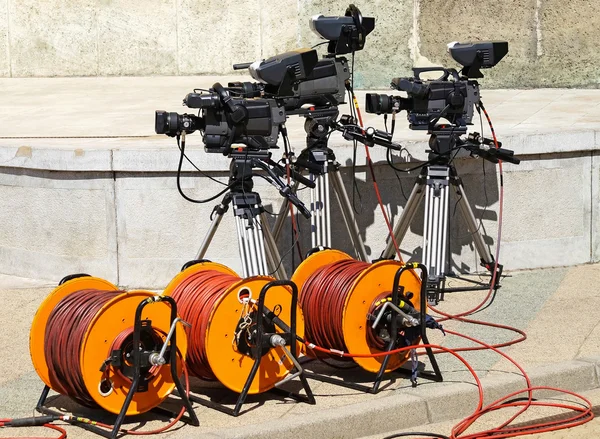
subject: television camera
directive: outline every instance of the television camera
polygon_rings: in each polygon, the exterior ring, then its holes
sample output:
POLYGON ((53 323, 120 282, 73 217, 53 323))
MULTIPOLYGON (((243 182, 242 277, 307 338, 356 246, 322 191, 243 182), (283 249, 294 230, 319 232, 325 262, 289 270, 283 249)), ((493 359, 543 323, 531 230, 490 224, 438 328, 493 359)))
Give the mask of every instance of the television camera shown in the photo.
POLYGON ((480 111, 481 104, 479 83, 473 78, 482 78, 481 69, 493 68, 508 52, 508 42, 492 41, 488 42, 468 43, 453 42, 447 45, 452 58, 464 66, 460 72, 453 68, 435 67, 413 68, 414 77, 392 79, 391 88, 406 92, 407 97, 370 93, 366 95, 366 109, 367 113, 386 114, 395 114, 403 110, 407 111, 410 130, 427 130, 431 135, 429 144, 432 154, 446 156, 450 151, 460 147, 468 150, 473 154, 496 163, 500 160, 518 164, 519 160, 514 158, 513 151, 501 148, 490 147, 494 142, 475 133, 466 140, 460 140, 459 136, 466 134, 466 126, 472 124, 474 110, 480 111), (423 80, 420 74, 439 71, 443 74, 439 78, 432 80, 423 80), (448 123, 440 122, 444 118, 448 123))
POLYGON ((344 103, 347 85, 350 77, 350 70, 347 59, 341 55, 362 49, 367 35, 374 29, 374 18, 363 17, 356 6, 350 4, 344 17, 314 16, 311 20, 311 27, 318 35, 328 40, 328 54, 319 61, 316 50, 304 48, 286 52, 261 61, 234 65, 234 70, 247 69, 255 82, 233 82, 224 87, 217 83, 206 93, 199 93, 195 90, 186 96, 183 102, 185 106, 200 110, 198 115, 156 111, 155 124, 155 133, 176 136, 184 132, 188 134, 199 130, 204 134, 205 151, 210 152, 219 152, 229 156, 232 144, 243 144, 254 150, 264 150, 276 147, 279 133, 288 115, 298 114, 303 115, 314 114, 315 107, 337 117, 337 106, 344 103), (309 110, 304 106, 309 106, 314 110, 309 110))
MULTIPOLYGON (((311 138, 315 120, 335 121, 338 115, 338 105, 345 102, 345 93, 349 89, 351 72, 344 54, 363 49, 367 34, 374 29, 374 18, 362 17, 358 8, 351 4, 343 17, 314 16, 311 20, 311 28, 328 42, 328 53, 320 60, 315 49, 298 49, 280 54, 262 61, 235 65, 234 70, 247 69, 255 82, 233 82, 225 87, 216 82, 209 90, 195 90, 187 95, 182 103, 189 108, 198 109, 198 114, 180 114, 173 112, 155 111, 155 133, 176 137, 181 150, 178 173, 178 183, 185 149, 185 135, 198 131, 202 134, 206 152, 222 154, 232 159, 228 193, 215 211, 213 222, 197 256, 202 259, 223 214, 233 201, 239 230, 253 230, 255 221, 264 214, 258 194, 253 191, 252 177, 257 176, 265 179, 278 188, 279 193, 292 203, 307 217, 312 215, 295 195, 293 189, 282 181, 288 171, 272 160, 270 149, 276 148, 280 132, 287 139, 285 123, 287 117, 294 114, 306 117, 307 136, 311 138)), ((240 248, 248 245, 262 248, 262 235, 269 244, 271 256, 267 255, 271 269, 278 258, 276 248, 265 227, 258 227, 256 236, 240 243, 240 248)), ((265 274, 266 264, 246 255, 242 257, 245 274, 265 274)), ((291 177, 314 190, 316 182, 302 175, 300 168, 290 166, 291 177)), ((203 202, 208 200, 193 200, 186 196, 178 185, 181 195, 189 201, 203 202)))
POLYGON ((456 42, 448 44, 448 51, 455 60, 464 66, 460 72, 453 68, 435 67, 413 68, 414 77, 392 79, 391 88, 406 92, 408 97, 374 94, 366 94, 366 111, 370 113, 385 114, 396 113, 406 109, 411 130, 427 130, 442 117, 457 126, 465 126, 471 124, 474 106, 480 101, 479 83, 473 78, 482 78, 481 68, 490 68, 497 64, 508 52, 508 42, 490 42, 468 43, 461 44, 456 42), (420 74, 437 71, 443 73, 437 80, 423 80, 420 74))
MULTIPOLYGON (((429 160, 420 166, 421 170, 404 210, 393 231, 395 242, 401 243, 421 203, 425 198, 422 256, 423 263, 428 269, 427 292, 428 300, 435 305, 448 292, 498 288, 502 267, 488 250, 466 195, 462 182, 453 163, 454 153, 461 149, 494 163, 504 161, 516 164, 521 163, 511 150, 501 148, 502 143, 484 137, 477 133, 467 135, 467 126, 472 124, 474 110, 486 112, 481 100, 478 79, 484 77, 480 70, 494 67, 508 52, 508 43, 499 41, 464 43, 448 43, 448 50, 453 59, 463 66, 459 73, 456 69, 439 67, 413 68, 414 76, 406 78, 394 78, 391 82, 391 88, 406 92, 407 97, 378 94, 366 94, 366 112, 380 114, 394 114, 406 109, 410 130, 427 130, 429 135, 429 160), (445 283, 449 268, 448 254, 449 196, 451 187, 457 195, 457 205, 461 210, 482 264, 491 274, 490 283, 464 287, 448 288, 445 283), (424 80, 420 74, 440 71, 442 76, 433 80, 424 80)), ((390 239, 381 255, 383 259, 393 258, 395 254, 394 241, 390 239)), ((388 152, 388 163, 395 169, 388 152)), ((393 135, 394 120, 389 138, 393 135)))

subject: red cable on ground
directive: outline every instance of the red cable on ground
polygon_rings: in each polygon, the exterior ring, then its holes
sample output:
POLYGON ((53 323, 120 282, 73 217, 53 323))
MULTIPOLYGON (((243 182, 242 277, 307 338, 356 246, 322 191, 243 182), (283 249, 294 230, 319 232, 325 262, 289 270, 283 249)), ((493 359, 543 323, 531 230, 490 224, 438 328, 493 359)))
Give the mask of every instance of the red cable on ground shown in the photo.
POLYGON ((239 277, 214 270, 204 270, 191 274, 178 285, 171 295, 178 305, 178 312, 183 319, 191 324, 191 329, 187 329, 188 339, 187 367, 192 375, 200 378, 212 380, 217 379, 210 367, 206 353, 205 346, 206 331, 210 323, 210 315, 216 303, 225 293, 230 286, 239 281, 239 277))
POLYGON ((593 419, 592 406, 589 400, 575 393, 563 389, 548 387, 533 387, 529 377, 523 368, 509 356, 498 349, 477 339, 453 331, 447 330, 446 332, 469 340, 482 345, 488 349, 492 350, 511 362, 520 371, 527 383, 527 387, 503 397, 482 408, 480 403, 477 409, 469 416, 455 426, 452 431, 451 438, 456 438, 469 428, 474 422, 486 413, 509 407, 522 407, 518 412, 496 428, 460 437, 464 439, 479 439, 489 437, 512 437, 546 431, 554 431, 580 425, 593 419), (573 410, 580 413, 565 420, 534 424, 523 427, 506 428, 531 406, 549 407, 573 410), (533 401, 533 394, 534 390, 549 390, 571 395, 585 402, 586 408, 576 405, 533 401), (507 402, 506 401, 527 391, 527 401, 507 402))
MULTIPOLYGON (((52 439, 67 439, 67 433, 62 427, 50 424, 44 424, 39 427, 48 428, 57 431, 62 435, 52 439)), ((10 422, 14 419, 0 419, 0 428, 5 427, 5 424, 10 422)), ((18 439, 48 439, 50 438, 44 437, 21 437, 18 439)), ((7 428, 11 426, 6 426, 7 428)))

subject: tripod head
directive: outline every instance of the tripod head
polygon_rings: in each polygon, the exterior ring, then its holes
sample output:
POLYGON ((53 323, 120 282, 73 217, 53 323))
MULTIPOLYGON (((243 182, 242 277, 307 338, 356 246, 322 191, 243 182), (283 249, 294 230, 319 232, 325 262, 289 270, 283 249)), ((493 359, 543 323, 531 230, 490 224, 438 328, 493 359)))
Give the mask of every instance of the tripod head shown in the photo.
POLYGON ((468 150, 471 156, 478 156, 495 164, 500 160, 515 164, 519 164, 520 160, 514 157, 514 151, 502 148, 502 143, 498 141, 498 148, 496 148, 493 139, 489 139, 482 136, 476 132, 469 134, 467 138, 460 138, 467 133, 467 128, 463 126, 456 126, 452 125, 438 124, 429 130, 430 137, 429 142, 430 150, 429 158, 437 164, 448 164, 452 159, 451 152, 461 148, 468 150))
MULTIPOLYGON (((295 206, 304 217, 310 218, 311 214, 302 201, 296 196, 291 187, 284 182, 282 178, 286 175, 286 169, 271 159, 271 154, 267 151, 250 151, 236 150, 229 154, 232 160, 230 167, 230 193, 234 195, 242 194, 246 198, 246 193, 251 192, 255 195, 252 191, 253 187, 253 177, 258 177, 262 178, 278 189, 280 195, 284 197, 295 206), (257 173, 256 169, 263 170, 265 174, 257 173)), ((299 173, 290 168, 290 176, 295 180, 311 188, 315 187, 315 183, 304 177, 299 173)))

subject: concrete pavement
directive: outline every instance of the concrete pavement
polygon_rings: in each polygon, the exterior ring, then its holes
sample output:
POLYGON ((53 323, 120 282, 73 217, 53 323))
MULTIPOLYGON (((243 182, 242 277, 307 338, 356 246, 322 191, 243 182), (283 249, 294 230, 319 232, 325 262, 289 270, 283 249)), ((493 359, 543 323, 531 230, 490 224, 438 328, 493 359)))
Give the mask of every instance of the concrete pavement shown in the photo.
MULTIPOLYGON (((317 406, 296 403, 268 395, 259 395, 250 399, 248 412, 236 418, 202 407, 196 409, 202 425, 198 428, 186 426, 158 437, 171 438, 257 438, 276 434, 292 438, 381 438, 391 432, 413 428, 426 431, 439 428, 441 433, 448 434, 453 422, 472 412, 478 399, 472 380, 461 365, 446 355, 439 355, 438 360, 444 375, 445 383, 432 383, 421 379, 419 387, 413 389, 405 378, 398 377, 377 395, 368 395, 316 381, 310 381, 317 400, 317 406)), ((596 312, 600 295, 595 287, 600 276, 600 264, 573 267, 513 272, 506 278, 492 306, 475 316, 483 320, 512 325, 527 330, 529 337, 525 342, 504 350, 527 369, 535 385, 556 386, 593 395, 597 405, 600 370, 600 350, 597 339, 600 322, 600 313, 596 312)), ((0 298, 12 312, 0 314, 0 344, 8 349, 0 366, 0 417, 30 416, 42 386, 31 366, 28 351, 28 328, 38 305, 50 288, 1 289, 0 298)), ((488 352, 473 352, 463 354, 482 378, 486 400, 490 401, 524 386, 524 380, 498 356, 488 352)), ((492 342, 506 341, 514 337, 510 333, 459 323, 447 322, 446 327, 492 342)), ((439 309, 450 312, 458 312, 474 305, 481 299, 483 293, 460 293, 448 296, 439 309)), ((231 404, 236 396, 215 385, 195 381, 192 389, 215 399, 231 404)), ((357 380, 366 380, 371 377, 359 370, 340 372, 310 362, 308 367, 357 380)), ((453 347, 466 346, 451 336, 444 338, 432 331, 430 341, 453 347)), ((38 431, 0 429, 0 438, 16 434, 39 435, 38 431)), ((164 424, 144 414, 142 429, 154 428, 164 424)), ((58 407, 75 408, 66 397, 59 397, 52 402, 58 407)), ((94 436, 69 426, 70 437, 85 438, 94 436)), ((578 428, 554 437, 580 438, 578 428)), ((82 410, 94 418, 103 415, 98 412, 82 410)), ((549 416, 545 411, 527 416, 540 417, 549 416)), ((115 418, 103 416, 109 423, 115 418)))

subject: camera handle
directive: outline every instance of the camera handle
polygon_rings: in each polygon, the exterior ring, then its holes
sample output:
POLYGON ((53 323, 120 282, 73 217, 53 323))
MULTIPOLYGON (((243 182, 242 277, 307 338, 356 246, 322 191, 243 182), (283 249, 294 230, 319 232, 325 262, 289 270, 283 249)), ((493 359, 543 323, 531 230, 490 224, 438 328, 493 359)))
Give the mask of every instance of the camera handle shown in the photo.
POLYGON ((434 67, 414 67, 412 68, 415 79, 421 80, 420 75, 421 73, 430 72, 434 72, 438 71, 443 72, 443 75, 436 80, 448 81, 449 76, 452 76, 454 80, 458 81, 461 78, 455 68, 446 68, 439 66, 434 67))
MULTIPOLYGON (((280 194, 290 202, 308 219, 311 217, 311 213, 295 194, 291 187, 284 183, 272 168, 266 163, 260 160, 254 160, 253 165, 265 171, 269 176, 263 176, 267 181, 277 188, 280 194)), ((300 175, 302 181, 306 181, 308 187, 314 188, 314 183, 300 175)))
POLYGON ((496 164, 501 160, 514 164, 519 164, 521 159, 514 157, 514 151, 505 148, 501 148, 502 143, 498 141, 498 148, 496 148, 493 140, 486 138, 475 132, 471 134, 467 140, 458 140, 457 145, 465 149, 471 153, 471 155, 475 155, 493 163, 496 164))
POLYGON ((362 128, 354 123, 354 120, 350 117, 346 116, 342 116, 341 123, 336 125, 334 128, 342 133, 342 136, 347 140, 355 140, 370 147, 377 145, 385 147, 394 150, 400 151, 404 148, 399 144, 392 141, 392 134, 384 131, 378 130, 372 127, 362 128))

